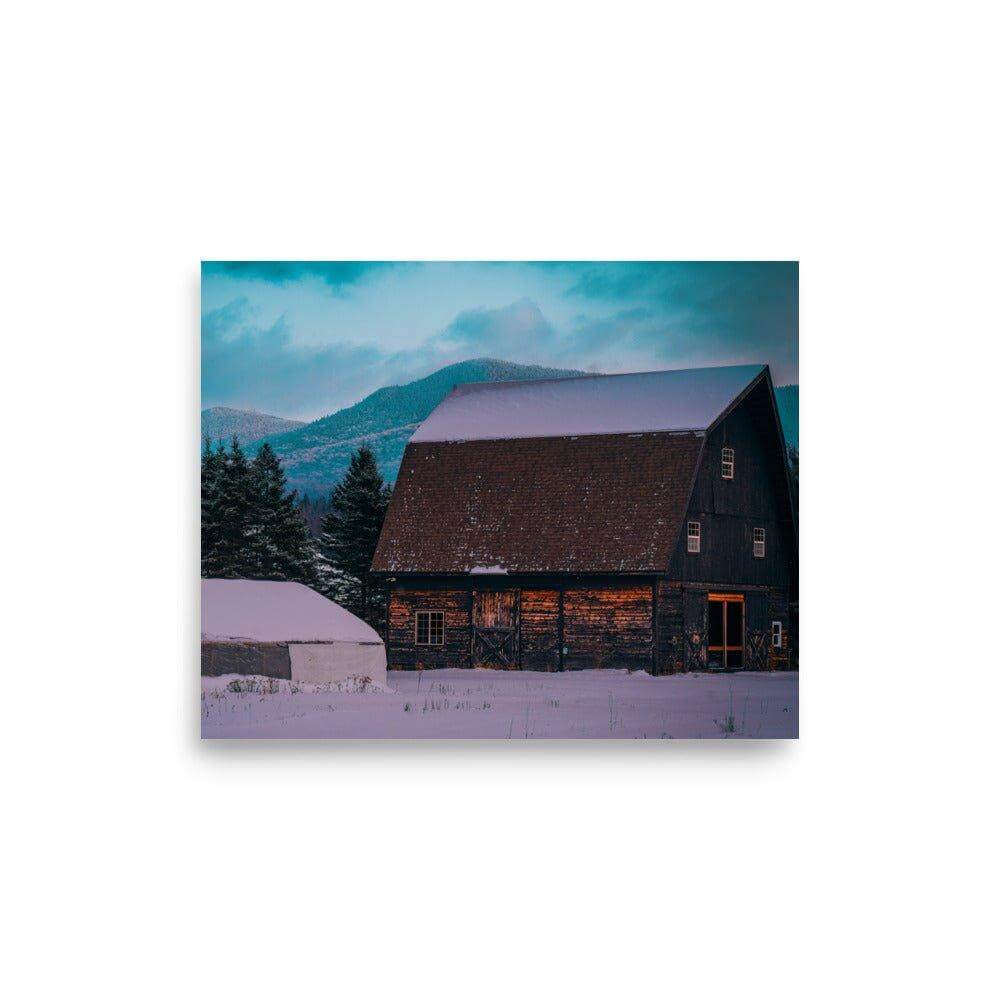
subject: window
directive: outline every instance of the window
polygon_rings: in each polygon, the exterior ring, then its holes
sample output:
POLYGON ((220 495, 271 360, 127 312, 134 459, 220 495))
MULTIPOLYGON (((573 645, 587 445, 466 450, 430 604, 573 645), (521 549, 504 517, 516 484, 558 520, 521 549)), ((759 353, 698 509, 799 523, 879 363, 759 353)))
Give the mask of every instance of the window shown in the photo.
POLYGON ((444 612, 440 611, 416 611, 415 642, 419 645, 444 645, 444 612))
POLYGON ((734 479, 734 462, 735 460, 734 449, 730 447, 722 447, 722 479, 734 479))
POLYGON ((783 644, 783 637, 782 624, 779 620, 772 622, 772 644, 773 648, 781 648, 783 644))
POLYGON ((689 521, 687 528, 687 549, 688 553, 700 553, 700 522, 694 521, 689 521))
POLYGON ((756 558, 764 558, 765 554, 765 529, 756 527, 753 530, 753 556, 756 558))

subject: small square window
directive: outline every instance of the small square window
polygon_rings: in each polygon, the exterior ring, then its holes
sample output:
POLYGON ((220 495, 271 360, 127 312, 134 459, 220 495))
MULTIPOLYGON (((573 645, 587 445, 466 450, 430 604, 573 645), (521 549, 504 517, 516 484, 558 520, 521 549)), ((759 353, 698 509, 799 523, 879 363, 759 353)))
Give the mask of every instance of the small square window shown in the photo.
POLYGON ((781 648, 783 644, 783 633, 782 624, 779 620, 772 622, 772 644, 773 648, 781 648))
POLYGON ((756 527, 753 530, 753 556, 756 558, 764 558, 765 554, 765 529, 756 527))
POLYGON ((443 645, 444 621, 444 612, 440 611, 416 611, 415 642, 419 645, 443 645))
POLYGON ((722 479, 734 479, 734 474, 735 458, 734 449, 730 447, 722 447, 722 479))
POLYGON ((700 553, 700 522, 694 521, 689 521, 687 528, 687 549, 688 553, 700 553))

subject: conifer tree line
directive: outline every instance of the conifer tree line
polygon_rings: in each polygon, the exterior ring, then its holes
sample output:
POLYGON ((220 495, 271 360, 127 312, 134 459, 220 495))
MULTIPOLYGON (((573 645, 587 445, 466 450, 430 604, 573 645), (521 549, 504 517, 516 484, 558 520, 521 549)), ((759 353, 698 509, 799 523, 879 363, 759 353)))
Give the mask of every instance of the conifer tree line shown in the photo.
POLYGON ((248 460, 237 439, 213 449, 206 437, 201 460, 202 489, 201 506, 202 576, 301 582, 316 589, 380 630, 385 618, 384 590, 372 581, 369 570, 391 494, 378 469, 374 453, 364 445, 353 454, 348 472, 326 501, 303 503, 294 491, 289 491, 281 463, 269 444, 263 444, 253 460, 248 460), (312 537, 305 517, 324 510, 318 539, 312 537))

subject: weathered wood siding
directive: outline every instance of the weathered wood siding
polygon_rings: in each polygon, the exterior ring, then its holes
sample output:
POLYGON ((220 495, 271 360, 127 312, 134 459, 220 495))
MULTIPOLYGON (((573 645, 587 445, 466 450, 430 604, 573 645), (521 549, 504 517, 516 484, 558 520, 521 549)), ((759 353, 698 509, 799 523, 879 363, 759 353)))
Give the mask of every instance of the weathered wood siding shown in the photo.
POLYGON ((567 650, 564 660, 564 669, 583 669, 605 667, 627 667, 650 670, 653 666, 653 596, 651 583, 598 586, 575 586, 565 588, 563 601, 564 629, 564 644, 567 650))
POLYGON ((422 583, 418 585, 397 584, 391 585, 388 608, 388 625, 386 641, 387 661, 389 668, 404 669, 424 669, 442 667, 457 667, 466 668, 470 666, 471 634, 470 627, 471 597, 468 585, 440 583, 422 583), (415 645, 415 624, 417 611, 444 611, 444 644, 440 646, 415 645))
POLYGON ((659 579, 656 584, 655 615, 655 673, 668 674, 683 672, 685 668, 685 654, 683 594, 679 583, 659 579))
POLYGON ((524 588, 521 592, 520 622, 521 626, 521 668, 528 670, 551 671, 559 670, 560 624, 560 590, 555 588, 535 589, 524 588))
POLYGON ((771 641, 770 622, 768 615, 768 595, 766 591, 753 591, 746 593, 744 607, 745 614, 744 627, 744 670, 758 671, 771 669, 769 651, 769 646, 771 641))
POLYGON ((708 662, 708 624, 707 591, 684 589, 683 594, 684 635, 685 642, 684 657, 685 670, 689 672, 706 670, 708 662))
POLYGON ((781 621, 784 636, 782 648, 775 649, 771 643, 770 631, 768 636, 769 669, 776 670, 790 670, 792 661, 790 655, 795 639, 793 633, 788 596, 787 592, 775 591, 768 595, 768 626, 770 630, 770 623, 774 621, 781 621))
POLYGON ((681 529, 669 576, 687 582, 723 583, 791 588, 796 581, 795 549, 791 511, 784 468, 784 447, 770 411, 770 397, 766 386, 762 384, 707 437, 685 521, 698 521, 701 526, 701 545, 699 554, 688 553, 686 523, 681 529), (722 479, 722 447, 735 449, 735 478, 722 479), (765 528, 765 557, 757 558, 753 556, 752 528, 765 528))

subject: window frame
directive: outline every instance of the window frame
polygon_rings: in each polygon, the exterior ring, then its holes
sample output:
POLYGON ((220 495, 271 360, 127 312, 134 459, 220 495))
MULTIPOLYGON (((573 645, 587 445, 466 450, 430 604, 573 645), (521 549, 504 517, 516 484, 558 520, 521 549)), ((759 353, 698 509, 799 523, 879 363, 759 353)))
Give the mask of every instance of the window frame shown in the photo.
POLYGON ((735 471, 735 449, 729 446, 723 446, 721 450, 722 454, 721 464, 722 470, 722 478, 726 480, 733 480, 735 471), (727 472, 727 465, 728 467, 728 475, 727 472))
POLYGON ((701 550, 701 521, 687 521, 687 554, 700 554, 701 550), (691 529, 693 525, 696 529, 696 533, 692 534, 691 529), (692 549, 692 540, 696 544, 692 549))
POLYGON ((418 646, 426 646, 443 647, 445 643, 445 611, 440 609, 422 609, 414 611, 414 644, 418 646), (432 640, 433 631, 431 625, 433 615, 441 615, 440 641, 436 642, 432 640), (427 641, 422 642, 419 638, 419 622, 421 616, 427 616, 427 641))
POLYGON ((763 559, 766 555, 766 529, 762 527, 752 527, 752 545, 753 557, 763 559), (758 552, 758 544, 760 547, 758 552))
POLYGON ((783 648, 784 642, 784 631, 782 621, 772 621, 771 628, 771 640, 772 648, 777 649, 783 648))

